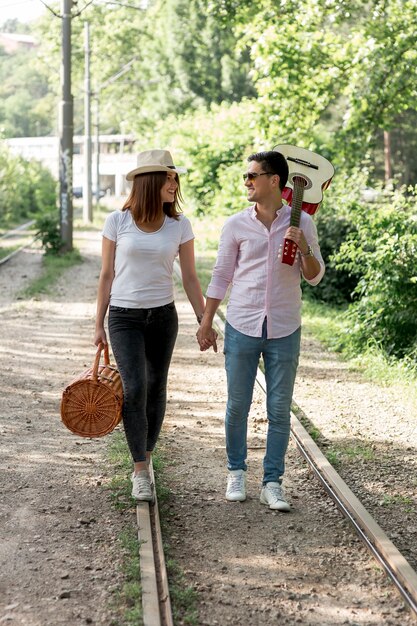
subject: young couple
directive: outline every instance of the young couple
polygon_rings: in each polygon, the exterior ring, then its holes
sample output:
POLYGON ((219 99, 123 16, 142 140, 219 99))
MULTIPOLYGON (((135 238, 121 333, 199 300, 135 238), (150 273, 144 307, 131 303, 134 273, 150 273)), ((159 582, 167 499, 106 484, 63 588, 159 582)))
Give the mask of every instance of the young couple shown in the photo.
POLYGON ((178 329, 178 322, 173 293, 173 262, 178 253, 184 289, 200 324, 197 334, 200 350, 217 349, 217 335, 212 325, 215 313, 231 284, 224 347, 228 394, 225 420, 228 476, 226 500, 241 501, 246 499, 247 422, 259 359, 263 357, 267 390, 267 408, 268 426, 260 501, 272 509, 286 511, 290 509, 283 492, 284 463, 290 432, 290 408, 300 348, 301 306, 301 277, 312 285, 318 284, 325 272, 318 242, 316 227, 310 215, 302 211, 300 228, 290 226, 290 207, 282 202, 282 192, 289 176, 286 158, 276 150, 251 154, 243 177, 250 206, 226 220, 220 240, 217 258, 205 303, 195 268, 193 234, 189 220, 180 211, 181 198, 179 176, 184 170, 175 166, 170 153, 164 150, 150 150, 138 154, 136 168, 127 174, 127 180, 132 181, 131 192, 122 210, 109 214, 103 227, 102 266, 98 288, 95 344, 107 343, 104 321, 108 309, 108 330, 113 353, 122 379, 124 392, 123 422, 129 448, 133 459, 132 496, 138 500, 153 501, 153 493, 148 464, 159 435, 165 413, 168 371, 178 329), (281 263, 281 250, 285 237, 298 245, 297 258, 292 266, 281 263))

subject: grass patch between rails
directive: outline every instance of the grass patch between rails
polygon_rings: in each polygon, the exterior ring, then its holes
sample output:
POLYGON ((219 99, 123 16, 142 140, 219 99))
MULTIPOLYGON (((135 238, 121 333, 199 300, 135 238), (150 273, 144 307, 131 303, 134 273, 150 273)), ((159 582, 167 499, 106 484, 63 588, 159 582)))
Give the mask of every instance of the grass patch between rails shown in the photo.
MULTIPOLYGON (((123 556, 122 568, 124 583, 115 595, 116 610, 119 614, 118 622, 113 622, 112 626, 143 626, 143 616, 141 596, 139 546, 136 524, 129 523, 117 538, 122 550, 123 556)), ((119 511, 127 511, 135 505, 131 495, 131 488, 130 477, 132 470, 132 464, 126 441, 123 432, 118 428, 110 435, 107 450, 107 458, 112 468, 112 478, 109 486, 112 505, 119 511)))
MULTIPOLYGON (((118 611, 123 613, 123 623, 116 626, 143 626, 143 620, 140 578, 139 544, 136 526, 133 524, 118 538, 124 551, 123 569, 125 583, 117 595, 118 611)), ((132 470, 132 462, 126 441, 122 430, 116 429, 109 438, 107 457, 112 467, 112 478, 110 484, 111 500, 114 507, 121 512, 130 509, 135 505, 131 495, 131 486, 130 477, 132 470)), ((170 554, 169 545, 164 542, 164 548, 172 609, 174 618, 182 619, 182 623, 192 626, 198 626, 196 614, 196 592, 186 584, 183 572, 170 554)), ((170 492, 162 480, 164 464, 163 451, 157 449, 152 456, 159 510, 162 534, 169 535, 169 509, 163 506, 169 500, 170 492)))
POLYGON ((18 229, 20 227, 25 224, 30 224, 34 222, 38 214, 33 214, 32 216, 25 219, 8 219, 0 218, 0 237, 12 230, 18 229))
POLYGON ((0 260, 3 259, 14 252, 20 247, 16 245, 16 246, 0 248, 0 260))
POLYGON ((172 509, 170 506, 170 497, 171 493, 165 482, 165 476, 169 477, 169 471, 165 471, 166 463, 164 460, 165 454, 164 449, 159 447, 154 459, 154 465, 156 485, 159 508, 161 529, 164 541, 164 552, 166 563, 171 603, 174 623, 180 623, 190 626, 198 626, 198 615, 197 610, 198 598, 198 594, 192 587, 188 585, 183 571, 172 555, 169 542, 170 528, 170 517, 172 514, 172 509))
POLYGON ((76 264, 84 262, 78 249, 75 249, 70 252, 60 255, 44 255, 42 261, 42 274, 27 287, 19 293, 19 299, 26 298, 33 298, 41 294, 52 294, 57 281, 66 270, 76 264))
MULTIPOLYGON (((123 554, 123 566, 124 582, 120 590, 116 593, 115 600, 117 604, 117 610, 122 612, 123 626, 143 626, 143 616, 141 598, 139 547, 136 527, 132 525, 127 528, 124 531, 118 538, 123 554)), ((119 617, 117 621, 113 621, 112 626, 121 626, 119 617)))

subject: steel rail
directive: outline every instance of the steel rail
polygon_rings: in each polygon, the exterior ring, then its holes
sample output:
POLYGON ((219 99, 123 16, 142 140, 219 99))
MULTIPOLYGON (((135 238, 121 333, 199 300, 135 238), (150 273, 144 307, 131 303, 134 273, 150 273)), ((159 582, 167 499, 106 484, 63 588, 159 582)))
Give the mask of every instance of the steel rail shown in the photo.
MULTIPOLYGON (((336 471, 300 422, 294 411, 304 415, 301 409, 293 401, 291 413, 291 436, 299 450, 329 495, 343 514, 350 522, 362 541, 386 572, 405 601, 417 618, 417 574, 408 562, 365 508, 336 471)), ((214 324, 219 333, 224 337, 225 318, 220 310, 215 315, 214 324)), ((258 367, 256 381, 262 391, 266 395, 266 381, 263 373, 258 367)), ((177 278, 181 279, 181 271, 177 260, 174 264, 174 271, 177 278)))
MULTIPOLYGON (((399 551, 330 464, 327 459, 295 416, 292 415, 292 435, 300 451, 327 492, 351 523, 362 540, 387 573, 409 606, 417 617, 417 574, 405 558, 399 551)), ((293 403, 297 411, 302 411, 293 403)))
POLYGON ((39 236, 32 239, 32 240, 16 249, 5 257, 1 259, 0 260, 0 265, 3 265, 25 249, 31 247, 39 238, 39 236))
POLYGON ((0 236, 0 240, 2 239, 6 239, 13 236, 16 232, 27 229, 35 223, 35 220, 31 220, 6 232, 2 235, 0 236))
MULTIPOLYGON (((25 249, 31 247, 36 241, 40 239, 40 235, 37 235, 25 244, 21 246, 2 259, 0 259, 0 265, 4 264, 10 260, 25 249)), ((0 236, 0 240, 3 239, 11 238, 15 233, 26 230, 35 224, 35 220, 31 220, 7 232, 0 236)))
MULTIPOLYGON (((138 529, 139 551, 142 598, 143 621, 145 626, 174 626, 163 546, 157 497, 155 491, 155 499, 153 503, 145 502, 137 502, 136 513, 138 529)), ((151 480, 155 485, 153 466, 151 461, 150 468, 151 480)))
MULTIPOLYGON (((14 250, 6 256, 0 259, 0 265, 4 264, 10 260, 15 256, 25 249, 33 245, 40 237, 40 235, 36 236, 26 243, 20 246, 15 250, 14 250)), ((34 219, 8 231, 1 236, 0 235, 0 240, 11 238, 17 233, 24 231, 31 227, 35 223, 34 219)))
MULTIPOLYGON (((417 574, 405 558, 399 551, 339 475, 302 425, 292 409, 291 414, 291 435, 298 448, 327 492, 334 501, 343 514, 352 524, 361 539, 389 576, 417 618, 417 574)), ((266 394, 266 381, 263 373, 258 367, 256 381, 262 391, 266 394)), ((224 337, 224 319, 217 313, 214 322, 220 334, 224 337)), ((298 413, 302 413, 301 409, 293 401, 293 406, 298 413)))

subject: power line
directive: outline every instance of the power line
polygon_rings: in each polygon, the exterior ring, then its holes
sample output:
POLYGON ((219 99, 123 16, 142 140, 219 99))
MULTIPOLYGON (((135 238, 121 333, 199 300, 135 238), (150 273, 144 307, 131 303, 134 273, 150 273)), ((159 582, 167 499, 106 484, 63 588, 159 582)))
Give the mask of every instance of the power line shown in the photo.
MULTIPOLYGON (((75 12, 71 14, 71 18, 77 17, 81 15, 89 5, 93 3, 94 0, 89 0, 82 8, 75 12)), ((40 0, 43 5, 56 17, 61 18, 64 16, 59 14, 55 11, 48 5, 43 1, 45 0, 40 0)), ((72 7, 73 7, 78 4, 77 0, 73 0, 72 3, 72 7)))
POLYGON ((63 17, 59 14, 57 12, 44 2, 44 0, 40 0, 43 5, 56 17, 62 18, 63 17))
MULTIPOLYGON (((80 16, 83 12, 89 5, 93 3, 94 0, 89 0, 85 6, 77 12, 75 13, 74 13, 72 17, 76 17, 80 16)), ((73 4, 77 4, 77 2, 73 0, 73 4)))
POLYGON ((143 11, 144 9, 143 7, 129 4, 115 0, 102 0, 101 4, 115 5, 128 8, 134 9, 139 11, 143 11))

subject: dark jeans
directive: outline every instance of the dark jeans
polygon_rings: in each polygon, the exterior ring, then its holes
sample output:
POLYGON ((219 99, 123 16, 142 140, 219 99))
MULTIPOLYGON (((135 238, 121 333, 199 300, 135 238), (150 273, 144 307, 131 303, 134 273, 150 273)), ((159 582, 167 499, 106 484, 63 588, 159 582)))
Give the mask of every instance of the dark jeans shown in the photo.
POLYGON ((178 317, 174 302, 160 307, 145 309, 133 309, 110 306, 108 323, 111 346, 122 380, 124 393, 123 420, 128 445, 134 462, 146 461, 146 451, 152 451, 156 444, 163 422, 166 406, 168 371, 178 331, 178 317))

